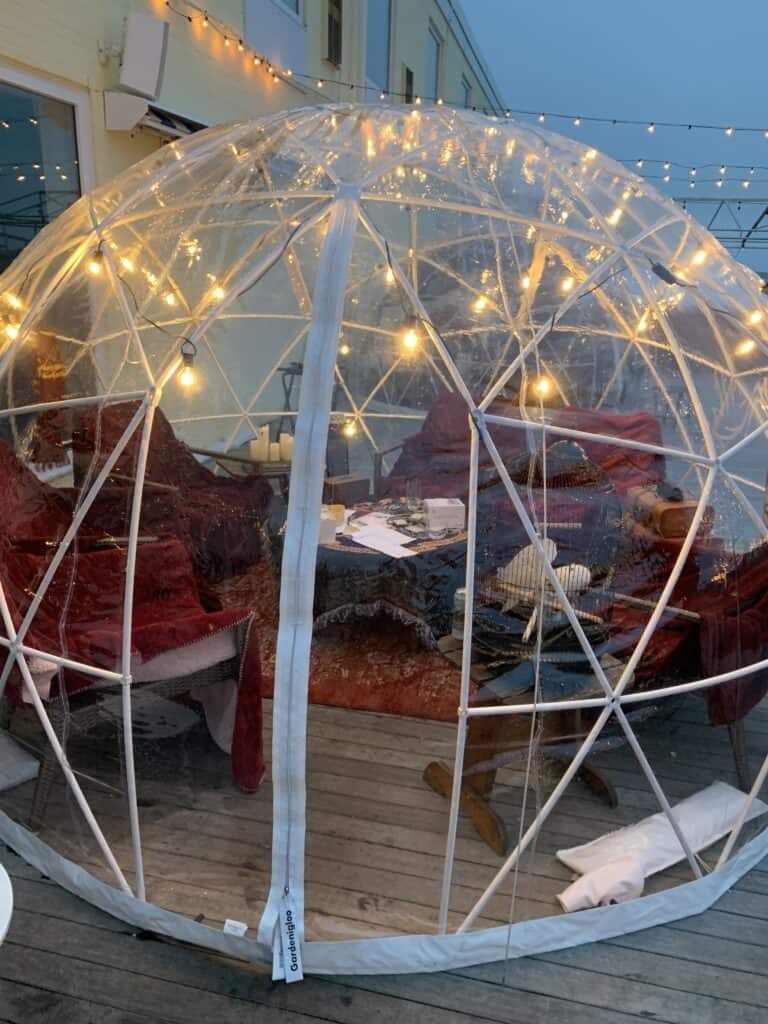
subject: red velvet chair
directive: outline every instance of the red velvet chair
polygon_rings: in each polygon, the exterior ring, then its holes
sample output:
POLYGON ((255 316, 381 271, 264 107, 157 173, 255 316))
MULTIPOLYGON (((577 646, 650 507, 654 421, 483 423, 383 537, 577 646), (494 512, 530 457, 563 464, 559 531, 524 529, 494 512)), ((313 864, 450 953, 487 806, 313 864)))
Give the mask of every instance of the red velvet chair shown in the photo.
MULTIPOLYGON (((131 642, 131 671, 147 681, 141 684, 168 698, 233 677, 239 681, 232 768, 240 786, 255 790, 263 774, 261 727, 261 683, 258 642, 251 608, 241 607, 213 610, 204 606, 188 548, 175 538, 139 544, 137 550, 131 642), (187 672, 177 677, 152 676, 154 659, 183 649, 190 655, 187 672), (206 642, 224 631, 233 631, 232 656, 214 661, 206 642)), ((30 647, 110 671, 120 671, 127 549, 111 536, 91 529, 87 516, 74 544, 63 557, 23 640, 30 647)), ((18 629, 59 544, 72 521, 72 491, 57 489, 38 479, 0 440, 0 470, 6 485, 0 492, 0 576, 13 623, 18 629)), ((106 693, 104 682, 91 675, 62 668, 44 680, 41 694, 60 735, 67 718, 81 716, 87 727, 93 724, 98 701, 106 693), (67 702, 57 699, 65 691, 67 702)), ((34 813, 39 819, 56 764, 52 750, 46 745, 34 813)), ((5 696, 12 707, 22 707, 25 698, 20 674, 16 668, 9 678, 5 696)), ((116 496, 107 493, 103 507, 95 512, 104 518, 116 496)), ((126 488, 117 488, 117 511, 122 515, 126 488)))
MULTIPOLYGON (((177 511, 171 518, 171 533, 188 546, 199 575, 210 583, 241 573, 257 563, 261 554, 261 528, 272 493, 269 481, 257 474, 235 478, 218 476, 199 462, 190 448, 176 437, 165 415, 158 409, 155 414, 147 459, 142 514, 142 529, 149 531, 143 520, 163 518, 158 511, 173 501, 177 511)), ((79 413, 73 433, 73 443, 76 484, 89 467, 98 468, 111 452, 138 408, 138 402, 109 405, 79 413)), ((141 433, 139 429, 131 438, 115 465, 111 480, 118 483, 131 482, 134 477, 141 433)))

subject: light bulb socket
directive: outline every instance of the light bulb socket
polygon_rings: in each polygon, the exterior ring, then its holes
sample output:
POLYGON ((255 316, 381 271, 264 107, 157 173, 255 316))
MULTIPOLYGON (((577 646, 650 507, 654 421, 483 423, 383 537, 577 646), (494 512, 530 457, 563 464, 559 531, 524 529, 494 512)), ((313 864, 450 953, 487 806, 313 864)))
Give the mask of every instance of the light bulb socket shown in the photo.
POLYGON ((188 338, 184 338, 181 347, 180 352, 182 359, 183 367, 185 368, 193 366, 195 358, 197 354, 197 349, 194 343, 188 338))

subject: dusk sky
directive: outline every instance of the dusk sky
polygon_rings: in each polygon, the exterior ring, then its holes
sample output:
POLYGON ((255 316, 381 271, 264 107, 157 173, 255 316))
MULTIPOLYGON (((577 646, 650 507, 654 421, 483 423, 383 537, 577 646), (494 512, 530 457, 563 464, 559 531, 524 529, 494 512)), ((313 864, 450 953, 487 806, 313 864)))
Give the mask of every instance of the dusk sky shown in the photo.
MULTIPOLYGON (((548 0, 539 3, 516 0, 462 0, 462 8, 509 107, 514 108, 643 120, 644 126, 603 126, 547 116, 544 127, 580 139, 633 166, 638 158, 647 160, 640 172, 671 196, 693 198, 702 196, 768 199, 768 141, 761 132, 728 136, 722 131, 659 127, 649 135, 645 122, 674 121, 768 128, 768 2, 764 0, 736 0, 730 3, 707 0, 645 0, 640 4, 621 0, 548 0), (670 184, 659 180, 667 171, 649 160, 672 161, 670 184), (722 189, 715 186, 721 163, 727 166, 722 189), (690 188, 690 167, 697 167, 695 190, 690 188), (748 190, 740 182, 750 180, 748 190)), ((768 268, 768 253, 749 249, 740 258, 759 270, 768 268)), ((753 207, 755 219, 764 207, 753 207)), ((708 214, 700 207, 698 211, 705 221, 708 214)))

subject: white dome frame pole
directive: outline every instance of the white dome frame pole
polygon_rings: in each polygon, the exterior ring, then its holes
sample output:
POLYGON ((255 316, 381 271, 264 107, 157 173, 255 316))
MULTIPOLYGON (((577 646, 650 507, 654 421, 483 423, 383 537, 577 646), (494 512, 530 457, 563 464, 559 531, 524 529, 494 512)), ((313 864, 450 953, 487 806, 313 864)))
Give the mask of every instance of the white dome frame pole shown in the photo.
POLYGON ((350 259, 359 217, 359 192, 355 186, 340 184, 331 207, 314 285, 312 319, 305 350, 303 381, 296 425, 281 573, 279 625, 275 664, 272 757, 273 793, 273 829, 270 891, 258 930, 259 941, 273 948, 273 979, 287 977, 283 966, 279 918, 288 906, 294 915, 299 949, 304 940, 304 863, 306 820, 306 730, 316 562, 331 402, 339 336, 343 319, 350 259))

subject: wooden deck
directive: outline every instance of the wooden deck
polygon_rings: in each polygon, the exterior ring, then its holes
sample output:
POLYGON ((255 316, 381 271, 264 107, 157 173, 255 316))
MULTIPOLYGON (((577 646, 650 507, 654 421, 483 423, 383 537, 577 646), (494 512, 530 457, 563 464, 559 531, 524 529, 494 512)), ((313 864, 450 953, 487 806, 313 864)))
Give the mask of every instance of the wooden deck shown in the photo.
POLYGON ((516 961, 440 974, 401 977, 311 978, 296 986, 274 985, 264 973, 171 943, 139 938, 129 928, 70 895, 5 850, 0 856, 13 879, 16 907, 8 940, 0 948, 0 1021, 4 1024, 210 1024, 333 1022, 340 1024, 463 1024, 489 1022, 510 1024, 631 1024, 651 1020, 664 1024, 766 1024, 768 1002, 768 861, 747 876, 711 910, 695 918, 611 941, 516 961))
MULTIPOLYGON (((273 985, 264 972, 173 943, 134 935, 133 930, 64 892, 8 851, 0 854, 15 883, 16 910, 8 940, 0 949, 0 1023, 135 1024, 139 1022, 358 1021, 436 1024, 483 1021, 561 1024, 628 1024, 639 1019, 682 1024, 764 1024, 768 1017, 768 860, 754 870, 707 913, 682 922, 590 946, 438 975, 309 979, 299 986, 273 985)), ((434 929, 444 851, 447 803, 424 786, 420 775, 428 758, 451 756, 454 729, 439 723, 313 707, 309 717, 308 774, 307 925, 310 937, 337 938, 434 929)), ((219 926, 226 916, 257 925, 267 887, 271 836, 271 785, 250 797, 232 787, 227 759, 215 750, 202 726, 194 727, 181 745, 168 742, 159 758, 137 756, 148 891, 153 901, 219 926)), ((658 810, 652 794, 628 746, 609 741, 593 758, 610 776, 620 796, 619 808, 611 809, 580 782, 574 782, 543 831, 518 880, 513 919, 559 913, 554 895, 568 884, 569 874, 553 855, 560 846, 575 844, 658 810)), ((645 751, 672 802, 719 778, 736 782, 726 731, 706 726, 702 701, 690 698, 669 715, 637 724, 645 751)), ((461 816, 451 909, 452 926, 468 911, 500 863, 461 816)), ((502 767, 493 803, 514 835, 520 827, 522 793, 527 792, 526 821, 557 780, 557 772, 547 759, 536 764, 536 787, 523 789, 523 760, 502 767)), ((53 794, 43 835, 57 847, 106 877, 61 785, 53 794)), ((129 844, 122 797, 86 783, 89 798, 123 866, 130 867, 129 844)), ((748 720, 748 741, 756 766, 768 743, 768 711, 762 708, 748 720)), ((76 742, 71 750, 79 767, 109 775, 109 761, 91 741, 80 750, 76 742)), ((483 925, 509 921, 513 878, 486 910, 483 925)), ((651 880, 649 891, 689 878, 687 867, 680 865, 651 880)), ((3 808, 28 805, 29 789, 0 795, 3 808)))
MULTIPOLYGON (((443 868, 448 802, 427 788, 420 776, 429 759, 451 760, 456 729, 445 723, 312 706, 308 723, 308 819, 306 875, 306 931, 309 939, 339 939, 436 931, 443 868)), ((202 722, 177 742, 168 741, 146 754, 136 750, 147 897, 158 906, 198 918, 219 929, 227 917, 245 922, 254 935, 269 884, 272 821, 271 786, 267 781, 255 795, 245 795, 232 786, 228 758, 215 748, 202 722)), ((606 771, 619 796, 619 806, 612 809, 578 779, 571 784, 542 830, 518 877, 510 875, 485 909, 478 928, 561 913, 555 896, 568 885, 572 873, 554 857, 557 849, 577 845, 658 811, 658 804, 630 748, 612 738, 590 759, 606 771)), ((675 802, 719 779, 737 784, 727 731, 705 725, 703 702, 695 695, 669 714, 636 724, 642 745, 670 801, 675 802)), ((132 876, 131 844, 117 763, 88 737, 70 742, 71 761, 80 771, 91 806, 129 880, 132 876), (88 781, 95 778, 115 787, 112 791, 88 781)), ((531 785, 524 787, 525 752, 499 770, 493 803, 514 839, 528 823, 563 771, 550 758, 540 756, 531 768, 531 785)), ((448 927, 458 927, 502 862, 479 838, 468 817, 460 816, 448 927)), ((40 837, 105 880, 112 880, 63 783, 55 787, 40 837)), ((755 769, 768 747, 768 710, 760 709, 747 720, 747 735, 755 769)), ((690 867, 682 863, 648 880, 647 893, 691 879, 690 867)), ((33 784, 0 795, 0 808, 25 814, 29 807, 33 784)), ((715 863, 718 845, 706 852, 707 861, 715 863)))

